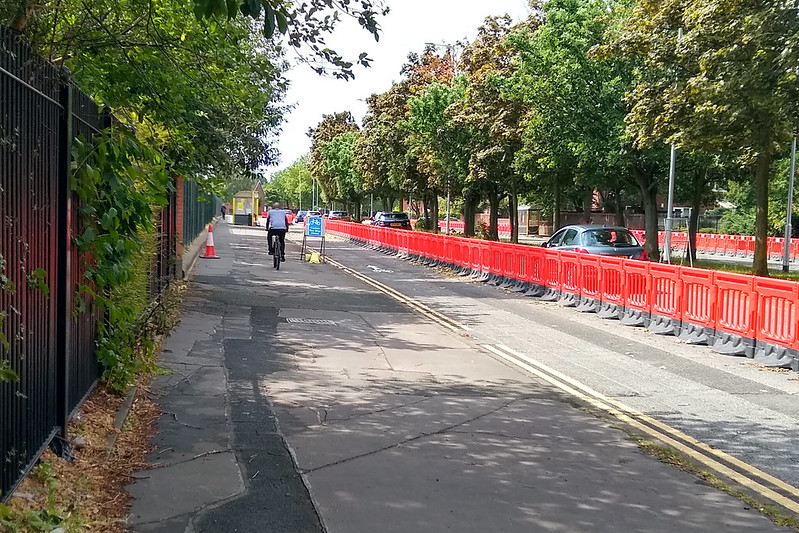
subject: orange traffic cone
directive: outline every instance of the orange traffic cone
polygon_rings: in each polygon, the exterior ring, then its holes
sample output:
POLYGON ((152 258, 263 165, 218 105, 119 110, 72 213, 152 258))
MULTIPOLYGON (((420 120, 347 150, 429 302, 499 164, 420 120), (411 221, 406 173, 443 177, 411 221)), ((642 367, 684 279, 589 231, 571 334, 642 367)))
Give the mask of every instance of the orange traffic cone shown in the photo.
POLYGON ((205 253, 205 255, 201 258, 212 259, 218 259, 219 257, 215 254, 215 250, 213 236, 213 227, 209 223, 205 253))

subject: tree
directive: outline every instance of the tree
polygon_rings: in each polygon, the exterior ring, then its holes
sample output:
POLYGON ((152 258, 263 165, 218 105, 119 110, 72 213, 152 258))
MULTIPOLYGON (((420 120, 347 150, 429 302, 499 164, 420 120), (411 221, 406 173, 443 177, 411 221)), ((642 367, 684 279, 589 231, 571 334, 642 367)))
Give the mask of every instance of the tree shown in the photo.
POLYGON ((415 173, 415 165, 410 165, 405 134, 396 125, 405 118, 407 113, 407 102, 410 95, 408 80, 395 83, 387 92, 380 94, 374 94, 367 100, 368 110, 364 118, 362 131, 355 144, 355 163, 363 178, 365 191, 373 193, 382 199, 384 208, 393 209, 394 201, 401 195, 400 191, 409 189, 407 177, 415 173))
POLYGON ((407 119, 399 123, 399 127, 408 134, 409 155, 415 159, 418 172, 425 178, 420 184, 420 192, 424 201, 426 226, 428 230, 438 231, 438 196, 449 189, 458 187, 466 173, 468 158, 465 148, 463 129, 450 121, 448 111, 451 105, 463 96, 465 88, 465 81, 461 79, 453 87, 434 81, 417 95, 410 98, 408 102, 409 113, 407 119))
POLYGON ((26 26, 27 37, 39 52, 56 64, 67 66, 77 84, 110 107, 118 119, 135 127, 138 137, 168 156, 172 170, 187 177, 209 176, 220 190, 225 177, 272 163, 278 158, 269 138, 281 121, 284 110, 278 103, 285 90, 282 55, 276 46, 256 33, 242 19, 223 24, 197 20, 183 0, 165 0, 158 2, 135 0, 121 4, 114 0, 62 0, 56 9, 40 9, 38 4, 26 26))
POLYGON ((305 155, 295 161, 287 168, 275 173, 270 179, 268 184, 269 194, 273 197, 273 201, 279 201, 287 205, 294 206, 301 208, 310 206, 312 186, 312 178, 309 166, 309 156, 305 155))
POLYGON ((635 147, 625 129, 624 119, 629 107, 623 96, 632 87, 636 69, 632 61, 594 57, 591 50, 603 44, 607 32, 624 13, 619 3, 596 0, 553 0, 544 4, 545 23, 534 32, 526 31, 513 36, 511 40, 520 51, 517 71, 512 78, 509 92, 528 106, 527 124, 517 164, 537 186, 538 191, 549 190, 553 200, 553 224, 557 227, 563 192, 570 191, 585 205, 589 203, 595 189, 604 188, 619 192, 626 183, 637 188, 644 204, 647 254, 656 261, 659 255, 657 242, 658 218, 657 194, 666 158, 660 150, 635 147))
POLYGON ((517 53, 508 40, 509 34, 522 28, 531 28, 539 23, 536 17, 514 28, 511 18, 507 15, 503 17, 489 17, 479 29, 477 37, 464 51, 460 64, 468 82, 463 98, 452 107, 453 122, 468 128, 469 134, 460 136, 468 144, 469 154, 468 180, 465 193, 465 220, 473 225, 476 191, 481 189, 489 196, 490 218, 489 237, 498 240, 499 199, 506 194, 509 199, 512 242, 518 242, 518 199, 524 188, 523 176, 514 165, 516 155, 522 144, 522 118, 525 113, 524 103, 519 99, 510 98, 503 88, 514 71, 514 59, 517 53))
POLYGON ((639 145, 650 145, 659 141, 672 142, 684 150, 708 153, 728 151, 735 155, 739 162, 750 169, 756 197, 755 250, 753 273, 767 276, 768 183, 774 157, 789 138, 797 122, 799 88, 796 67, 799 62, 799 15, 795 4, 774 0, 699 0, 695 1, 677 0, 658 1, 642 0, 633 9, 612 50, 620 56, 634 58, 642 63, 641 77, 628 99, 631 105, 627 126, 639 145), (684 28, 684 37, 678 41, 678 28, 684 28))
POLYGON ((354 161, 354 146, 361 132, 351 130, 340 134, 329 141, 322 143, 321 147, 324 163, 325 173, 333 177, 335 183, 338 196, 337 198, 345 204, 345 209, 350 212, 350 204, 356 204, 355 214, 360 220, 361 212, 361 205, 363 193, 363 178, 354 161))
MULTIPOLYGON (((142 26, 149 28, 157 26, 158 17, 153 17, 153 13, 167 8, 167 16, 185 13, 184 20, 190 17, 216 24, 233 22, 241 26, 250 27, 249 21, 237 18, 240 13, 246 18, 263 22, 263 36, 270 41, 280 35, 284 36, 289 45, 298 49, 308 48, 311 58, 303 56, 308 64, 320 74, 327 73, 332 65, 332 75, 345 79, 353 78, 353 62, 368 67, 371 60, 362 52, 355 61, 348 61, 325 44, 325 37, 334 31, 342 13, 353 20, 379 40, 378 19, 389 11, 380 0, 360 0, 354 3, 347 0, 307 0, 302 2, 275 0, 184 0, 163 4, 154 2, 114 3, 110 10, 104 3, 91 0, 63 0, 54 6, 45 1, 23 0, 10 0, 0 7, 0 22, 20 32, 28 31, 32 26, 50 25, 52 29, 65 20, 85 21, 90 20, 98 24, 109 17, 128 14, 133 15, 133 25, 120 27, 120 31, 106 33, 106 39, 125 41, 130 31, 142 26)), ((85 40, 80 33, 67 34, 70 39, 85 40)), ((189 30, 197 31, 197 26, 188 23, 189 30)))
POLYGON ((331 202, 339 201, 342 199, 335 176, 327 164, 323 148, 325 144, 331 141, 341 134, 359 130, 350 112, 341 112, 330 115, 324 115, 317 127, 309 131, 309 135, 312 139, 312 144, 310 158, 310 168, 312 175, 318 182, 326 201, 331 202))

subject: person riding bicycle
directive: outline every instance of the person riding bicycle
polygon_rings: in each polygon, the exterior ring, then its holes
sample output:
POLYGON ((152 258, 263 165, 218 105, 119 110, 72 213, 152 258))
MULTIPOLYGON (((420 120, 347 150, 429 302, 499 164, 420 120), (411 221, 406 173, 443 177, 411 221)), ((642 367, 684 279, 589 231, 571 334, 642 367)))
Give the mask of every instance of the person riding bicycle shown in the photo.
POLYGON ((274 255, 272 240, 273 234, 278 236, 282 253, 280 260, 285 262, 285 237, 288 227, 287 212, 280 208, 280 203, 275 203, 272 208, 268 211, 266 225, 268 229, 267 236, 267 241, 269 249, 269 255, 274 255))

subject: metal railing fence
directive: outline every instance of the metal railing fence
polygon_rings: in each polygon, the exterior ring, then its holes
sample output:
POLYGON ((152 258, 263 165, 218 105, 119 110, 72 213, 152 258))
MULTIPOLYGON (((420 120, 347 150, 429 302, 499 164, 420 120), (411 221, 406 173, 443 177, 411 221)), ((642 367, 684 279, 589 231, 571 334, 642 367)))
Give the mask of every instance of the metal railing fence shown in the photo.
MULTIPOLYGON (((85 223, 80 215, 81 201, 71 192, 72 142, 79 137, 90 139, 111 125, 112 117, 72 83, 68 74, 39 58, 15 32, 0 26, 0 224, 0 334, 0 364, 7 363, 20 380, 0 381, 0 501, 5 500, 48 444, 62 445, 67 423, 103 372, 94 352, 102 314, 86 292, 81 290, 85 311, 75 312, 78 286, 88 284, 86 273, 92 258, 72 245, 72 237, 83 233, 85 223)), ((149 297, 156 298, 176 274, 177 207, 174 193, 156 221, 158 239, 149 274, 149 297)))

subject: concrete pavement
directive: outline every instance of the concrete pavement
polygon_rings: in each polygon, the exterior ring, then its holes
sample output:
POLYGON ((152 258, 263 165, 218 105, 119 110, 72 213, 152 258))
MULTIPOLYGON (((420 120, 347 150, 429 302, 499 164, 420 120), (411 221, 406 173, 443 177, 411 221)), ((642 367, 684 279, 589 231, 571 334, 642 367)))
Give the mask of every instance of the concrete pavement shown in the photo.
MULTIPOLYGON (((782 531, 739 501, 643 454, 628 436, 541 380, 506 363, 483 348, 483 331, 456 333, 430 321, 400 303, 330 266, 299 263, 296 243, 289 246, 288 260, 278 272, 270 267, 263 230, 219 224, 214 233, 219 260, 201 260, 194 271, 181 322, 164 347, 160 363, 174 373, 156 378, 151 391, 163 409, 151 469, 140 472, 132 486, 131 532, 270 532, 607 531, 782 531)), ((455 305, 464 286, 489 291, 485 286, 466 283, 341 242, 331 242, 331 254, 350 265, 441 305, 443 290, 459 285, 449 296, 455 305)), ((471 293, 456 307, 443 309, 484 328, 492 317, 494 334, 508 342, 514 335, 496 309, 487 291, 479 303, 471 293)), ((550 320, 562 320, 556 309, 550 320)), ((542 340, 539 350, 552 348, 542 340)))

